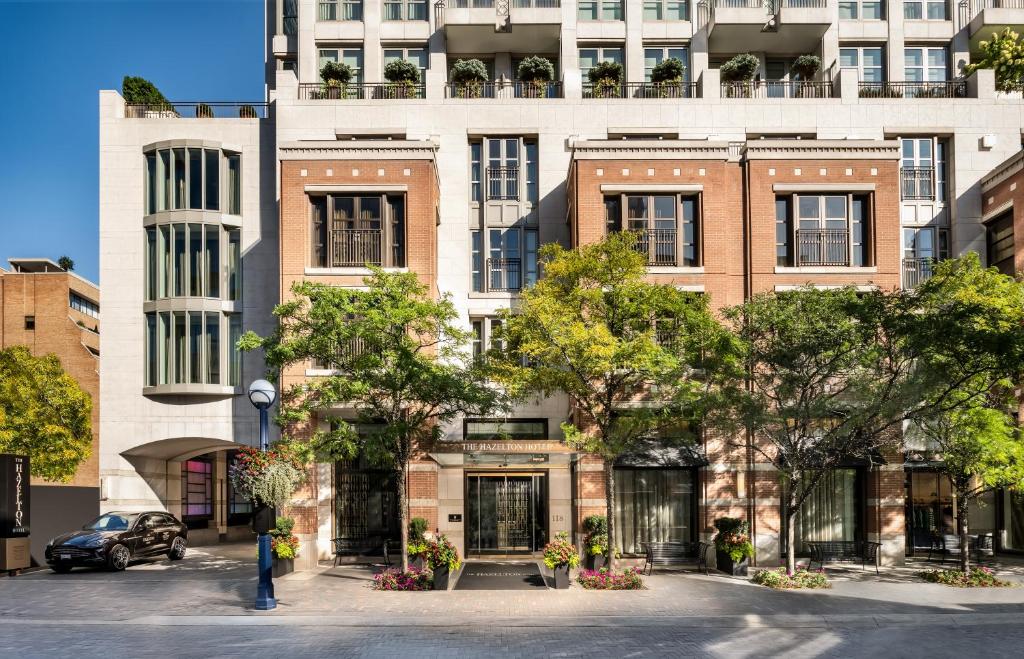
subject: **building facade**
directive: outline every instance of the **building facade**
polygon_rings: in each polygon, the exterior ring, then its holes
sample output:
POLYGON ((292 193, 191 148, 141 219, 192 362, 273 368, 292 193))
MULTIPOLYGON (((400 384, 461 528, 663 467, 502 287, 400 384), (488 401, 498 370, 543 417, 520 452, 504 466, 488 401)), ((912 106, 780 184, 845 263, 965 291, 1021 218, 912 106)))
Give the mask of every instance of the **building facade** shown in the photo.
POLYGON ((99 388, 100 366, 100 292, 98 286, 74 273, 65 270, 49 259, 37 258, 11 258, 9 271, 0 267, 0 349, 23 344, 36 356, 56 355, 65 371, 89 394, 92 402, 91 421, 93 437, 90 456, 79 465, 74 475, 67 483, 51 482, 38 477, 31 478, 31 555, 35 564, 45 564, 43 554, 47 540, 71 528, 77 528, 99 513, 99 430, 100 408, 99 388))
MULTIPOLYGON (((101 271, 106 280, 103 448, 101 467, 107 508, 163 506, 220 535, 244 531, 244 502, 235 502, 224 477, 233 446, 255 443, 255 413, 241 394, 248 382, 264 374, 258 357, 233 352, 238 329, 270 330, 270 311, 299 279, 358 287, 369 263, 414 273, 436 293, 450 294, 479 351, 488 346, 498 313, 540 276, 536 254, 542 244, 582 245, 619 229, 641 231, 652 279, 706 294, 715 308, 738 304, 754 293, 807 285, 894 289, 927 279, 934 261, 974 250, 989 258, 993 232, 983 205, 983 179, 1021 149, 1023 120, 1020 93, 996 94, 992 71, 961 75, 979 41, 1004 25, 1024 24, 1024 11, 988 3, 704 0, 699 2, 514 0, 364 1, 267 0, 266 104, 127 105, 115 92, 101 92, 101 271), (749 83, 722 82, 720 65, 743 51, 756 55, 759 69, 749 83), (556 79, 540 84, 517 80, 518 64, 532 54, 552 61, 556 79), (458 59, 480 59, 489 81, 468 86, 448 80, 458 59), (396 58, 419 65, 421 84, 388 84, 383 69, 396 58), (652 68, 670 56, 684 62, 683 80, 668 85, 651 83, 652 68), (588 71, 603 60, 622 63, 625 77, 614 85, 590 83, 588 71), (328 61, 347 63, 355 77, 345 85, 326 85, 319 72, 328 61), (802 79, 792 67, 799 55, 819 56, 822 70, 802 79)), ((573 414, 565 396, 520 404, 506 419, 460 419, 414 458, 407 488, 412 513, 447 535, 469 556, 535 552, 559 530, 579 535, 582 518, 604 511, 602 463, 565 447, 559 426, 573 414)), ((634 456, 616 467, 616 513, 625 555, 651 540, 707 540, 715 518, 731 514, 751 521, 760 564, 774 564, 783 555, 779 481, 772 468, 729 439, 706 437, 701 461, 681 456, 634 456)), ((800 521, 801 539, 864 539, 882 542, 884 562, 897 563, 924 538, 948 528, 956 503, 926 464, 893 454, 882 467, 853 464, 832 474, 800 521)), ((289 508, 309 561, 329 556, 336 537, 369 550, 398 535, 392 475, 360 460, 316 466, 289 508)), ((1015 549, 1021 502, 1001 494, 991 502, 991 529, 1003 549, 1015 549)), ((315 363, 282 374, 282 385, 325 374, 315 363)), ((345 410, 325 410, 314 423, 328 424, 345 410)))

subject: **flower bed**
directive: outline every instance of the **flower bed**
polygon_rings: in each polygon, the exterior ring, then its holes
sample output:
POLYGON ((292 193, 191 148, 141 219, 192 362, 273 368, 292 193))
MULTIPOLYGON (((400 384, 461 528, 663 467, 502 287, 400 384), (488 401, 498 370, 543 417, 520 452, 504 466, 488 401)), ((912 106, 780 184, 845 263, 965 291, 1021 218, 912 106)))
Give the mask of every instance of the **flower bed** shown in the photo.
POLYGON ((759 570, 750 579, 754 583, 775 589, 822 589, 831 588, 831 584, 823 570, 811 572, 805 569, 798 569, 794 574, 788 574, 785 568, 759 570))
POLYGON ((431 589, 433 580, 431 572, 415 568, 411 568, 405 572, 395 569, 388 569, 374 576, 373 590, 390 591, 425 591, 431 589))
POLYGON ((577 581, 584 589, 601 590, 640 590, 646 588, 637 568, 631 568, 622 573, 613 573, 606 569, 594 570, 581 570, 577 577, 577 581))
POLYGON ((945 569, 931 570, 920 572, 918 576, 926 581, 956 587, 1008 587, 1014 584, 998 579, 990 568, 983 567, 973 568, 966 576, 960 569, 945 569))

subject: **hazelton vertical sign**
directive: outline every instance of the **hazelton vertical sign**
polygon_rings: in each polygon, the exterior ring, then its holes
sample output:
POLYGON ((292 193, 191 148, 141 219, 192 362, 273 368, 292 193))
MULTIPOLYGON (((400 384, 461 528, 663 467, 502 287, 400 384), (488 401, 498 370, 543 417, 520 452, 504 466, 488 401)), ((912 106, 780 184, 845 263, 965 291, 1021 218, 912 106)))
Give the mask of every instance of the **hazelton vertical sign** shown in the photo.
POLYGON ((30 482, 29 457, 20 455, 0 454, 0 538, 19 538, 28 536, 30 529, 30 482))

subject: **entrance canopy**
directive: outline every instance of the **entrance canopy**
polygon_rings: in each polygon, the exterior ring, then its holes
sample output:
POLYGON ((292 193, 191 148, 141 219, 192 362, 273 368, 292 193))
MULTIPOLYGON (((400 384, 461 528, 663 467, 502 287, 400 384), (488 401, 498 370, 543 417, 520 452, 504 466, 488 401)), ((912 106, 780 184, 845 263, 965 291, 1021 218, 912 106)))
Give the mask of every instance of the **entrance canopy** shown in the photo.
POLYGON ((209 438, 191 437, 189 438, 172 438, 151 442, 134 447, 121 453, 126 457, 143 457, 180 462, 209 452, 236 449, 246 445, 231 441, 209 438))

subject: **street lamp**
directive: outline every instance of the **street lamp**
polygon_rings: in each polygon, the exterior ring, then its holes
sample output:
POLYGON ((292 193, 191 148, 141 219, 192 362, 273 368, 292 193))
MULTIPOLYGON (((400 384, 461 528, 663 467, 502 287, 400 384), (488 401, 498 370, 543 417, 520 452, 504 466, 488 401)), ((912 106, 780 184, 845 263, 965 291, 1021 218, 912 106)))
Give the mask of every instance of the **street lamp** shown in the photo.
MULTIPOLYGON (((271 540, 268 532, 270 524, 260 524, 261 520, 256 519, 258 538, 258 573, 259 577, 257 595, 255 605, 255 610, 270 610, 276 607, 272 577, 271 540)), ((277 396, 274 385, 262 378, 251 383, 248 392, 249 401, 259 410, 260 430, 260 447, 262 451, 267 451, 269 446, 268 409, 275 401, 277 396)))

